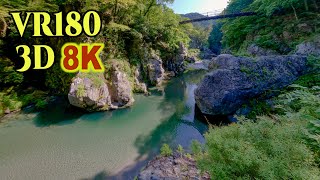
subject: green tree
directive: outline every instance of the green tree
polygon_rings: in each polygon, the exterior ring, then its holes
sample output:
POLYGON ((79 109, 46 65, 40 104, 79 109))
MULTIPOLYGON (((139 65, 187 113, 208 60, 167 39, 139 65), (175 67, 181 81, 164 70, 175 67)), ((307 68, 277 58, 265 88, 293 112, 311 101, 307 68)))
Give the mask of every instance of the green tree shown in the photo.
POLYGON ((209 47, 213 53, 218 54, 220 54, 222 46, 222 43, 221 43, 223 35, 222 32, 221 27, 222 29, 223 23, 221 22, 217 22, 219 23, 214 24, 211 32, 209 36, 208 43, 209 43, 209 47))

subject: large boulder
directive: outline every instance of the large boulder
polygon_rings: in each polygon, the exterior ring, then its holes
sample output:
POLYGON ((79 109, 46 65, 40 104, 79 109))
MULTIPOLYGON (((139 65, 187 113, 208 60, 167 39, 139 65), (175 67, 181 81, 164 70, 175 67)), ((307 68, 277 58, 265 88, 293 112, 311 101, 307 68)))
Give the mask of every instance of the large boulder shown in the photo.
POLYGON ((95 81, 87 77, 80 73, 72 81, 71 87, 68 95, 69 103, 74 106, 77 107, 88 110, 89 111, 96 111, 109 110, 111 105, 111 97, 109 93, 108 87, 104 80, 103 76, 97 77, 98 80, 102 80, 99 82, 95 81))
POLYGON ((160 57, 153 53, 152 52, 150 59, 148 59, 148 63, 147 67, 148 73, 148 77, 151 84, 152 85, 156 85, 161 84, 164 78, 164 72, 165 72, 162 65, 162 61, 160 57))
POLYGON ((132 94, 132 88, 130 82, 127 77, 127 75, 123 72, 119 71, 117 68, 114 68, 111 73, 111 82, 109 86, 111 97, 112 103, 114 107, 127 107, 132 105, 134 101, 132 94))
POLYGON ((125 74, 117 69, 113 69, 111 73, 110 79, 108 83, 103 74, 92 74, 80 73, 74 78, 73 78, 70 90, 68 94, 69 103, 74 106, 88 111, 90 112, 95 111, 102 111, 116 109, 120 108, 124 108, 132 105, 134 101, 132 94, 132 88, 130 82, 125 74))
POLYGON ((270 90, 278 90, 287 86, 294 82, 298 77, 304 74, 308 71, 307 62, 307 57, 294 55, 290 56, 264 56, 257 58, 253 58, 235 57, 231 55, 219 55, 214 61, 212 66, 217 67, 211 73, 207 74, 203 80, 195 91, 195 95, 196 103, 202 113, 204 114, 216 116, 217 115, 229 115, 234 113, 244 104, 248 103, 250 99, 259 97, 270 90))

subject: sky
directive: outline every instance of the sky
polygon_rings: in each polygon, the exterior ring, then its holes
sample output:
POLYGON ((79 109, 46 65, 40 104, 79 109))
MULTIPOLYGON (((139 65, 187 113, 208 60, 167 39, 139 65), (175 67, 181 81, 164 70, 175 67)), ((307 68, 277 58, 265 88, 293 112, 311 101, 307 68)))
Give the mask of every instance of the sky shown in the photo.
POLYGON ((180 14, 184 14, 194 12, 202 13, 211 12, 215 10, 224 9, 227 5, 228 0, 175 0, 175 1, 172 5, 168 5, 173 9, 174 9, 175 13, 180 14))

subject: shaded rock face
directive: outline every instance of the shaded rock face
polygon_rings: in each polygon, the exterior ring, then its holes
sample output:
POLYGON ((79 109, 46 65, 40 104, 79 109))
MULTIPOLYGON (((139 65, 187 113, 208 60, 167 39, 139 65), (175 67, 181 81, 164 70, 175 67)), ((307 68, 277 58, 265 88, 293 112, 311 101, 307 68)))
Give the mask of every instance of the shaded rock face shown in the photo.
POLYGON ((201 49, 201 51, 200 58, 203 59, 211 59, 217 56, 216 54, 211 51, 211 50, 207 48, 205 48, 201 49))
POLYGON ((299 55, 309 55, 320 56, 320 37, 319 37, 314 40, 315 41, 310 42, 306 42, 299 44, 296 48, 296 54, 299 55))
POLYGON ((74 106, 77 107, 88 110, 89 111, 96 111, 109 110, 109 109, 111 105, 111 99, 108 88, 107 84, 103 82, 99 85, 96 85, 91 79, 87 78, 82 78, 78 76, 77 77, 73 79, 70 90, 68 95, 69 103, 74 106))
POLYGON ((206 180, 211 178, 208 174, 209 173, 200 174, 200 170, 197 169, 195 160, 187 158, 187 157, 176 154, 176 155, 171 156, 167 157, 159 157, 148 163, 147 167, 146 167, 142 170, 138 176, 138 180, 151 180, 178 179, 199 179, 206 180))
POLYGON ((79 73, 72 81, 71 87, 68 96, 69 103, 74 106, 91 112, 94 111, 102 111, 127 107, 132 105, 134 101, 132 94, 132 89, 129 81, 125 73, 121 72, 116 69, 111 74, 111 80, 110 84, 108 84, 102 74, 97 74, 94 80, 85 76, 84 74, 79 73))
POLYGON ((144 83, 143 82, 143 78, 141 74, 140 68, 137 68, 135 71, 134 82, 135 80, 134 84, 135 82, 135 92, 140 93, 144 93, 146 96, 148 93, 147 85, 144 83))
POLYGON ((180 42, 179 46, 179 50, 177 55, 170 61, 169 61, 167 66, 169 71, 173 71, 176 75, 180 74, 184 72, 186 68, 185 67, 184 61, 188 59, 188 50, 183 43, 180 42))
POLYGON ((190 63, 195 63, 197 60, 198 59, 194 56, 190 56, 192 57, 187 57, 186 61, 190 63))
POLYGON ((251 45, 247 48, 247 53, 248 51, 249 55, 254 56, 267 56, 274 55, 278 55, 280 54, 275 51, 268 49, 263 48, 258 46, 259 45, 253 44, 251 45))
POLYGON ((149 62, 147 66, 148 73, 148 77, 151 84, 152 85, 156 85, 161 84, 164 78, 164 70, 162 66, 162 61, 160 57, 154 54, 152 54, 150 59, 147 61, 149 62))
POLYGON ((132 96, 132 90, 131 85, 125 73, 118 70, 119 69, 114 69, 111 74, 111 83, 109 86, 110 91, 111 95, 111 98, 113 106, 118 107, 125 107, 130 106, 133 104, 134 100, 132 96))
POLYGON ((195 95, 196 103, 202 113, 215 116, 218 115, 229 115, 235 113, 242 105, 247 103, 250 99, 259 97, 270 90, 278 90, 293 83, 298 77, 304 74, 308 71, 307 64, 307 58, 304 56, 299 56, 295 55, 291 56, 264 56, 257 58, 251 58, 235 57, 231 55, 219 55, 211 65, 217 68, 206 76, 195 91, 195 95))

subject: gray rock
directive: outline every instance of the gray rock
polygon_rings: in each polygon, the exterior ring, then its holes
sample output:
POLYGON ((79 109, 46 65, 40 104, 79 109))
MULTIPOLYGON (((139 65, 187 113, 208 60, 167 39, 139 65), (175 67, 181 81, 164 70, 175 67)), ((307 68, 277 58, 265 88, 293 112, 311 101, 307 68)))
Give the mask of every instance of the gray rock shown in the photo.
POLYGON ((303 24, 298 24, 297 27, 300 32, 307 33, 312 33, 313 31, 313 30, 312 26, 311 26, 306 23, 301 23, 303 24))
POLYGON ((102 74, 97 74, 96 77, 85 77, 88 75, 80 73, 73 79, 68 96, 69 103, 74 106, 84 109, 88 111, 102 111, 127 107, 132 105, 134 101, 132 94, 132 90, 131 85, 125 73, 121 72, 117 69, 114 69, 111 73, 110 83, 108 83, 102 74))
POLYGON ((210 177, 208 173, 200 173, 200 170, 197 168, 195 160, 187 158, 186 156, 180 156, 179 154, 175 154, 175 155, 167 157, 158 157, 148 163, 148 165, 140 172, 138 176, 138 180, 151 180, 155 179, 164 180, 170 180, 191 179, 204 179, 202 180, 210 179, 210 177))
POLYGON ((148 92, 147 86, 144 82, 143 84, 143 78, 141 74, 140 68, 137 68, 135 71, 134 82, 135 80, 134 84, 135 83, 134 91, 137 93, 144 93, 146 95, 150 94, 148 92))
POLYGON ((179 54, 184 57, 187 57, 188 55, 188 50, 185 45, 181 42, 179 44, 179 54))
POLYGON ((148 61, 147 70, 148 68, 148 74, 149 80, 152 85, 156 85, 161 84, 161 83, 164 78, 164 70, 162 66, 162 62, 161 58, 153 53, 152 54, 149 60, 148 61))
POLYGON ((204 48, 201 50, 200 57, 202 59, 212 59, 212 58, 217 56, 217 55, 213 53, 210 49, 206 48, 204 48))
POLYGON ((220 55, 212 62, 217 69, 207 74, 203 80, 195 91, 196 104, 197 104, 202 113, 210 115, 227 115, 235 113, 242 105, 247 103, 250 99, 258 97, 270 90, 278 90, 292 83, 300 76, 304 74, 308 71, 307 62, 307 58, 304 56, 299 56, 295 55, 291 56, 264 56, 257 58, 253 58, 235 57, 231 55, 220 55))
POLYGON ((131 85, 125 73, 120 71, 116 68, 112 70, 111 77, 111 83, 109 86, 110 91, 111 95, 111 98, 113 106, 120 107, 127 107, 132 105, 134 101, 132 94, 132 90, 131 85))
POLYGON ((6 114, 10 114, 11 112, 12 111, 8 108, 3 112, 6 114))
POLYGON ((309 42, 305 42, 298 45, 297 45, 296 49, 296 53, 295 54, 299 55, 303 55, 310 56, 308 55, 320 56, 320 37, 316 38, 313 41, 309 42))
POLYGON ((71 86, 68 96, 69 102, 72 105, 90 111, 95 111, 108 110, 110 107, 111 103, 111 99, 108 88, 107 84, 103 81, 103 77, 99 77, 101 78, 101 82, 99 83, 100 84, 94 83, 94 81, 86 77, 82 77, 82 76, 83 75, 79 74, 73 80, 71 86))
POLYGON ((180 74, 184 72, 186 68, 185 67, 184 60, 185 62, 188 58, 188 51, 184 44, 180 42, 179 46, 179 50, 176 56, 170 61, 169 60, 168 66, 170 71, 173 71, 176 75, 180 74))
POLYGON ((276 52, 276 51, 268 49, 263 48, 258 46, 259 45, 253 44, 251 45, 247 48, 247 50, 248 54, 252 56, 267 56, 274 55, 278 55, 280 54, 276 52))

